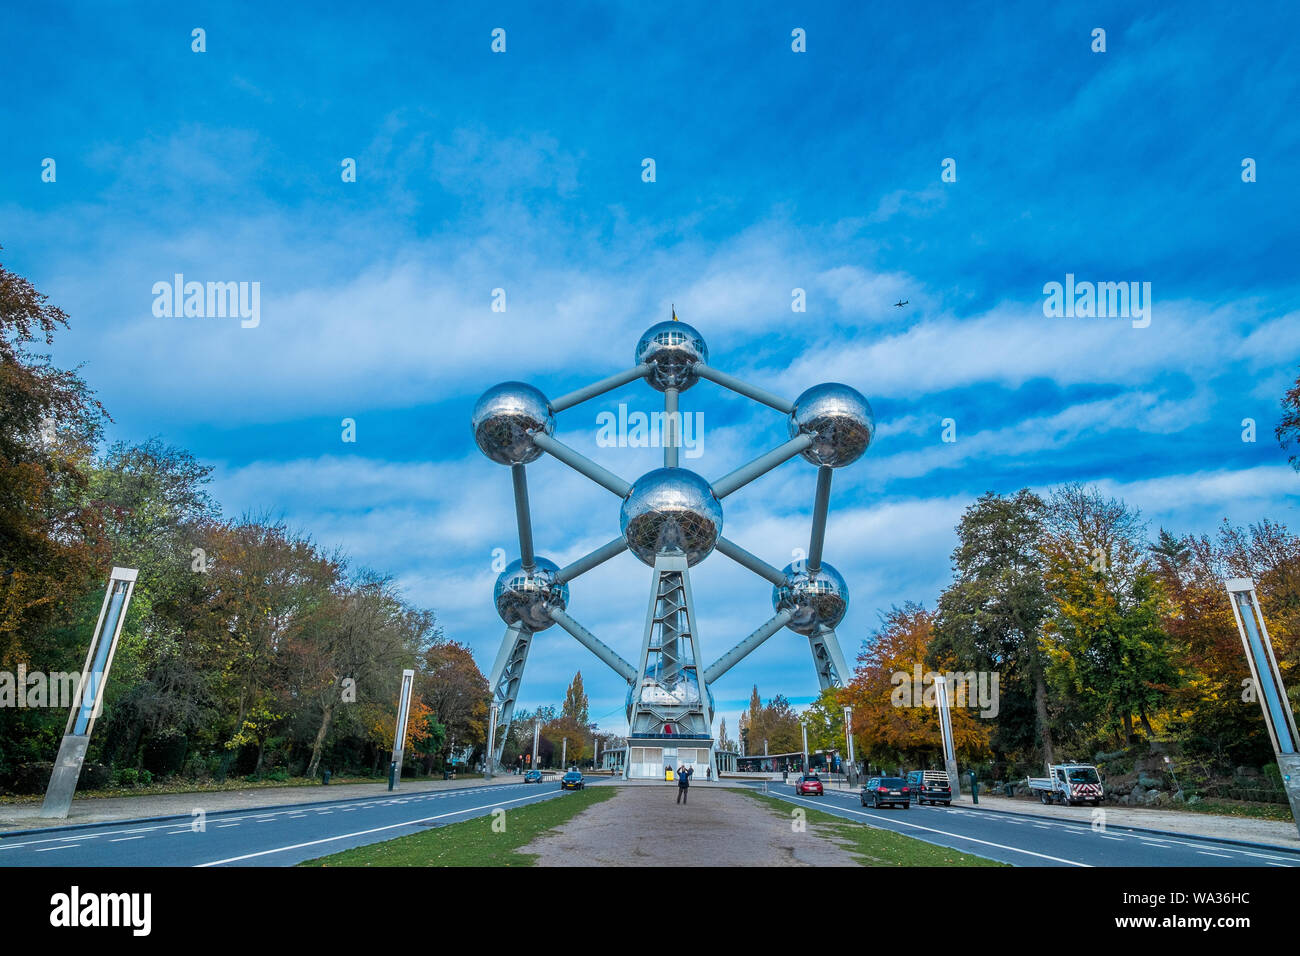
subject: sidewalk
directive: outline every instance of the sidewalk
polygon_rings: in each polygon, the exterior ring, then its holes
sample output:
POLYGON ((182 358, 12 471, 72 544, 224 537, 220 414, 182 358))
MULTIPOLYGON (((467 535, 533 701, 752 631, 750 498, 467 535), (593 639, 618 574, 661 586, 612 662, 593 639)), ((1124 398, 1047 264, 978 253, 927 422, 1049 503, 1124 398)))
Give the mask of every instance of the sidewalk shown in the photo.
MULTIPOLYGON (((38 828, 171 816, 191 816, 196 809, 209 813, 341 800, 386 797, 390 795, 385 781, 373 783, 288 787, 81 799, 74 800, 67 819, 40 818, 41 802, 0 805, 0 834, 38 828)), ((446 781, 405 780, 390 796, 396 797, 429 791, 522 782, 522 776, 499 775, 489 781, 481 778, 446 781)))
MULTIPOLYGON (((1103 805, 1105 825, 1117 827, 1128 826, 1179 834, 1253 843, 1260 843, 1300 850, 1300 836, 1294 823, 1288 822, 1173 810, 1136 808, 1103 805)), ((1047 806, 1035 801, 1014 799, 980 793, 978 805, 973 805, 967 793, 952 805, 970 811, 1007 812, 1092 825, 1094 807, 1047 806)))

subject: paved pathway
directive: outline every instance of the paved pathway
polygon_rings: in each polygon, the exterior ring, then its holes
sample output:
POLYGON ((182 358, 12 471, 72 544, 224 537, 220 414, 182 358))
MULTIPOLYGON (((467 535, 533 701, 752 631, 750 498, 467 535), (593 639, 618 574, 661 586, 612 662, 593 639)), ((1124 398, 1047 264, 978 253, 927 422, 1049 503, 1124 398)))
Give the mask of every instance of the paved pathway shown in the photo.
POLYGON ((813 833, 810 827, 804 832, 792 832, 791 820, 732 788, 691 786, 687 805, 676 804, 676 787, 663 785, 655 787, 620 786, 616 797, 592 806, 555 831, 522 848, 521 852, 538 854, 538 866, 858 866, 858 862, 836 843, 813 833))

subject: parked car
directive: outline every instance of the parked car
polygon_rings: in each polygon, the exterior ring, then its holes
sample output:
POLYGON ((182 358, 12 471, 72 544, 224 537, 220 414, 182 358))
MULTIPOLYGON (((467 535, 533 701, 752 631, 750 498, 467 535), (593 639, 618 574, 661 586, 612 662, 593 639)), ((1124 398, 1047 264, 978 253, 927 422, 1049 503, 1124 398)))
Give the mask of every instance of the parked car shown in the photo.
POLYGON ((874 777, 869 779, 860 794, 862 806, 871 806, 876 809, 886 805, 893 806, 901 806, 906 809, 910 807, 911 790, 904 778, 898 777, 874 777))
POLYGON ((563 775, 561 782, 561 790, 583 790, 585 786, 584 776, 579 772, 575 771, 571 771, 563 775))
POLYGON ((951 805, 952 797, 950 782, 946 771, 910 771, 906 777, 906 782, 913 797, 921 804, 932 803, 942 803, 946 806, 951 805))
POLYGON ((540 770, 533 769, 525 772, 523 778, 523 783, 542 783, 542 774, 540 770))
POLYGON ((824 796, 824 790, 822 782, 816 773, 803 774, 796 778, 794 787, 796 795, 811 795, 824 796))

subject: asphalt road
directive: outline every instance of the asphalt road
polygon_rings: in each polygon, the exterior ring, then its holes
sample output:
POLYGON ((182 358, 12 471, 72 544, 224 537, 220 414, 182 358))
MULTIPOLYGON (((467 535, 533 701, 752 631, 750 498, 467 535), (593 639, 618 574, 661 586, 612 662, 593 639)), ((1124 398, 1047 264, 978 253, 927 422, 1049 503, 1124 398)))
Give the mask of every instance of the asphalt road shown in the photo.
POLYGON ((1191 836, 1156 834, 1114 826, 1094 830, 1090 825, 960 806, 945 807, 913 805, 908 809, 862 807, 857 791, 827 790, 824 798, 794 796, 792 784, 770 783, 766 792, 792 804, 815 809, 950 848, 1020 866, 1125 867, 1299 867, 1300 853, 1286 849, 1270 850, 1227 844, 1191 836))
MULTIPOLYGON (((286 866, 353 847, 370 844, 491 813, 496 807, 507 809, 563 796, 556 781, 539 784, 501 784, 358 799, 209 814, 198 831, 188 819, 116 822, 56 831, 16 833, 0 837, 0 866, 286 866)), ((1231 845, 1194 837, 1154 834, 1114 826, 1099 830, 1083 824, 957 806, 946 808, 915 805, 907 810, 862 808, 856 791, 828 790, 825 797, 796 797, 788 784, 768 783, 767 793, 797 806, 812 808, 951 848, 1021 866, 1300 867, 1300 852, 1231 845)), ((589 777, 589 786, 609 785, 609 781, 589 777)))
POLYGON ((452 790, 402 794, 400 790, 379 798, 361 798, 322 804, 280 806, 260 811, 232 811, 207 814, 199 831, 186 819, 117 822, 56 831, 17 833, 0 838, 0 867, 43 866, 286 866, 353 847, 370 844, 491 813, 497 807, 509 809, 562 796, 558 780, 539 784, 501 784, 452 790))

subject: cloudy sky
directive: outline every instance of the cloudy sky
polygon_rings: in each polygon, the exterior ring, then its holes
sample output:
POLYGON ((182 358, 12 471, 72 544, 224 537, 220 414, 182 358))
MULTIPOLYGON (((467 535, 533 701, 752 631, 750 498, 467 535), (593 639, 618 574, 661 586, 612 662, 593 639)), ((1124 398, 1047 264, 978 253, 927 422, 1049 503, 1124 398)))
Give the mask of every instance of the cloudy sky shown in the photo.
MULTIPOLYGON (((389 572, 489 669, 503 629, 491 605, 493 548, 516 554, 509 472, 477 453, 467 421, 476 396, 499 380, 527 379, 552 397, 630 366, 640 332, 675 308, 707 338, 713 364, 791 398, 821 380, 849 382, 872 401, 880 430, 867 457, 835 475, 826 557, 847 577, 853 602, 839 635, 850 660, 891 603, 934 600, 948 578, 955 520, 977 494, 1087 480, 1139 506, 1155 527, 1187 532, 1270 517, 1299 528, 1300 482, 1271 436, 1300 353, 1297 303, 1300 16, 1288 2, 1133 12, 1126 4, 1000 4, 991 9, 737 3, 435 5, 401 13, 351 4, 207 4, 106 9, 11 3, 3 111, 11 134, 0 140, 0 241, 6 266, 28 276, 73 318, 54 355, 81 370, 113 415, 112 438, 162 437, 211 463, 225 514, 272 511, 363 565, 389 572), (153 287, 179 273, 194 281, 260 282, 260 320, 155 317, 153 287), (1066 278, 1152 284, 1150 326, 1119 317, 1047 318, 1043 287, 1066 278), (341 441, 343 418, 356 420, 356 443, 341 441), (806 290, 806 312, 791 311, 793 289, 806 290), (1243 419, 1255 420, 1258 442, 1243 441, 1243 419), (957 441, 942 442, 943 420, 954 419, 957 441), (506 311, 492 311, 493 289, 505 289, 506 311), (491 51, 495 28, 505 30, 505 53, 491 51)), ((816 471, 797 459, 725 500, 725 534, 776 565, 805 545, 816 471)), ((563 565, 618 533, 618 500, 548 459, 529 467, 538 550, 563 565)), ((787 437, 782 416, 703 383, 683 394, 683 409, 705 412, 704 454, 688 464, 712 480, 787 437)), ((627 554, 574 582, 570 613, 628 658, 638 650, 650 572, 627 554)), ((716 554, 693 572, 704 658, 711 660, 771 615, 769 586, 716 554)), ((520 704, 556 703, 579 667, 602 726, 622 728, 622 681, 556 627, 533 650, 520 704)), ((817 690, 806 639, 783 631, 714 688, 731 729, 752 685, 806 703, 817 690)), ((659 394, 638 383, 560 415, 557 435, 629 481, 659 463, 658 450, 596 447, 599 410, 657 408, 659 394)))

